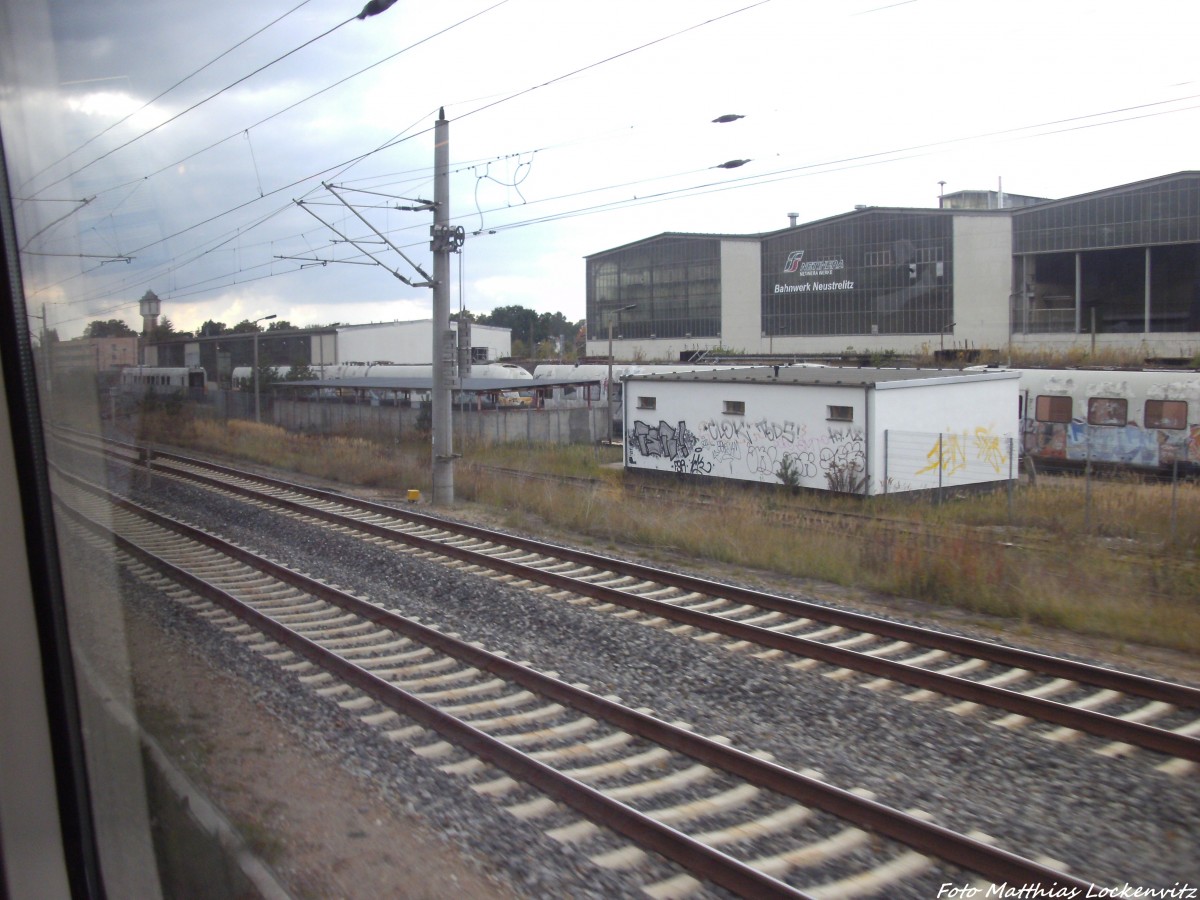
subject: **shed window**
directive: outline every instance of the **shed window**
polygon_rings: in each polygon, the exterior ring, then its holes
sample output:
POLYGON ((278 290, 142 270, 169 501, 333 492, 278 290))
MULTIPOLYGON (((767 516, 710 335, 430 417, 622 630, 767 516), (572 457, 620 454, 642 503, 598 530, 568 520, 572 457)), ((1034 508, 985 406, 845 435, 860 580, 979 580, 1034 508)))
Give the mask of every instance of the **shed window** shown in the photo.
POLYGON ((1072 397, 1060 396, 1039 395, 1036 399, 1035 416, 1037 421, 1046 422, 1070 423, 1072 416, 1072 397))
POLYGON ((641 409, 652 410, 656 409, 656 397, 648 396, 639 396, 638 399, 637 408, 641 409))
POLYGON ((1127 421, 1127 400, 1112 398, 1089 398, 1088 403, 1088 425, 1125 427, 1127 421))
POLYGON ((725 400, 723 404, 724 413, 730 415, 745 415, 745 401, 735 401, 725 400))
POLYGON ((849 406, 837 406, 831 405, 827 407, 827 420, 853 422, 853 407, 849 406))
POLYGON ((1183 401, 1146 400, 1144 411, 1144 426, 1148 428, 1171 429, 1183 429, 1187 427, 1188 403, 1183 401))

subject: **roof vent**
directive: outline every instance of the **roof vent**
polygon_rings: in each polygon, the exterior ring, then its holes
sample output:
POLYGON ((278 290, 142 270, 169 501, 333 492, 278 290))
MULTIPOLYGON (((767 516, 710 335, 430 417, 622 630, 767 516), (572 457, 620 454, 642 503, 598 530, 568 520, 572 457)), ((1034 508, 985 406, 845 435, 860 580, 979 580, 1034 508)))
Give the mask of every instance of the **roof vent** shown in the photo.
POLYGON ((795 212, 791 212, 787 214, 789 221, 789 227, 793 228, 797 227, 799 214, 795 212))

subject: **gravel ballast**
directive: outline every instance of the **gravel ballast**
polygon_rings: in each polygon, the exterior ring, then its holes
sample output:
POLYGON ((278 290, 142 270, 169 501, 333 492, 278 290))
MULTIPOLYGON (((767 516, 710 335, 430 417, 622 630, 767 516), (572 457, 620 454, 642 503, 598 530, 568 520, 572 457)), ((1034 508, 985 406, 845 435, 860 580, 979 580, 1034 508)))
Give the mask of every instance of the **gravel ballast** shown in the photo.
MULTIPOLYGON (((1002 714, 986 710, 967 717, 946 713, 944 700, 915 704, 898 699, 904 688, 877 693, 843 682, 721 649, 439 565, 164 478, 155 478, 148 495, 168 513, 195 522, 293 567, 514 658, 637 707, 648 707, 660 718, 688 723, 703 735, 728 735, 741 749, 767 751, 789 768, 816 770, 834 786, 872 790, 879 801, 900 809, 922 808, 944 826, 991 835, 1001 847, 1024 856, 1057 860, 1073 875, 1102 884, 1164 888, 1200 880, 1196 849, 1200 826, 1200 789, 1194 776, 1176 777, 1155 771, 1150 753, 1117 760, 1098 756, 1089 737, 1068 745, 1051 743, 1029 731, 1002 730, 988 723, 1002 714)), ((581 854, 542 835, 542 822, 521 823, 469 789, 465 779, 448 776, 365 726, 229 638, 178 610, 159 613, 199 653, 260 686, 260 701, 297 725, 318 753, 334 755, 456 841, 510 879, 517 893, 527 896, 622 896, 637 890, 636 883, 590 864, 581 854)), ((142 588, 131 592, 147 610, 163 602, 142 588)))

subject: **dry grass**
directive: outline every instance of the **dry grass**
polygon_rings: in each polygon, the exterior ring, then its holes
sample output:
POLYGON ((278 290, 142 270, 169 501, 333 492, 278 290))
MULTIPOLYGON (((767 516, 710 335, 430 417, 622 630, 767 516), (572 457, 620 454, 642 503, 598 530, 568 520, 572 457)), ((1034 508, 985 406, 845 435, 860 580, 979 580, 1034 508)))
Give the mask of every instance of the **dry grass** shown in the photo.
MULTIPOLYGON (((627 475, 605 463, 620 463, 619 449, 587 446, 536 448, 508 445, 477 449, 455 472, 456 499, 486 506, 510 527, 576 534, 603 552, 634 545, 652 558, 670 562, 686 557, 874 590, 1039 625, 1052 625, 1087 634, 1197 653, 1200 644, 1200 484, 1144 484, 1131 480, 1093 481, 1089 490, 1082 479, 1040 479, 1037 486, 1021 485, 1010 499, 1005 492, 962 497, 940 504, 892 497, 869 503, 827 494, 791 493, 713 482, 675 492, 643 495, 625 489, 627 475), (795 526, 807 507, 861 514, 831 527, 795 526), (573 481, 499 476, 489 467, 519 468, 538 475, 573 476, 573 481), (896 520, 917 527, 918 537, 895 528, 896 520)), ((149 416, 143 422, 144 437, 169 434, 181 445, 344 483, 380 488, 429 490, 430 451, 427 443, 381 444, 346 438, 317 438, 290 434, 272 426, 149 416)))

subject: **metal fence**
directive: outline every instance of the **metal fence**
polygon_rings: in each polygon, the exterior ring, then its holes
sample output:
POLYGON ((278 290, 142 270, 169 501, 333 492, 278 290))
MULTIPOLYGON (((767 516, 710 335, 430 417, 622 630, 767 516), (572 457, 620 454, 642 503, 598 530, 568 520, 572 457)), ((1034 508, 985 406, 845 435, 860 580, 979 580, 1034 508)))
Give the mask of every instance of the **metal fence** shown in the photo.
POLYGON ((882 493, 937 490, 995 483, 1012 482, 1019 474, 1019 442, 1015 436, 995 434, 988 429, 978 428, 970 431, 929 433, 885 430, 882 452, 882 493))

